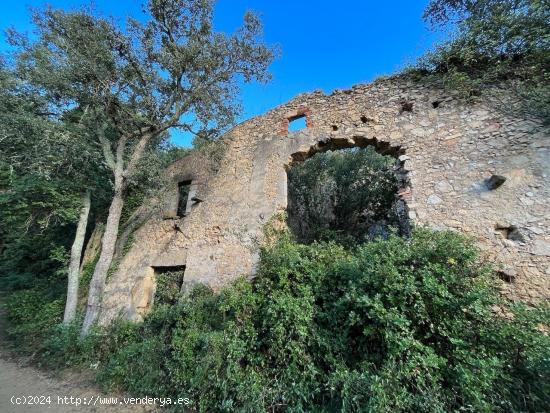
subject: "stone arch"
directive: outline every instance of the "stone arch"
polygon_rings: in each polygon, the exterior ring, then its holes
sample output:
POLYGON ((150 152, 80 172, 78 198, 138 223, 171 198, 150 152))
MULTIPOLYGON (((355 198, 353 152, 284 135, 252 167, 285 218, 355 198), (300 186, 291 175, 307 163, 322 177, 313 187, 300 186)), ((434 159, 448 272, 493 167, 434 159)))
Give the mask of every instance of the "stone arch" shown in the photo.
POLYGON ((350 138, 339 135, 334 135, 319 140, 305 150, 298 150, 290 155, 290 160, 284 167, 289 170, 293 163, 304 161, 317 153, 324 152, 331 150, 335 150, 351 148, 366 148, 371 146, 379 153, 383 155, 389 155, 395 158, 400 162, 404 164, 404 160, 409 158, 400 158, 405 154, 405 150, 402 146, 392 145, 388 142, 380 140, 375 137, 369 138, 363 135, 354 135, 350 138))
MULTIPOLYGON (((357 134, 350 137, 339 135, 331 135, 318 140, 306 149, 300 149, 290 154, 288 160, 284 165, 286 173, 296 164, 303 162, 318 153, 353 148, 362 148, 373 147, 376 152, 382 155, 387 155, 395 158, 395 172, 397 176, 399 185, 395 200, 392 206, 399 217, 399 223, 400 231, 404 236, 409 236, 410 232, 410 221, 414 213, 408 203, 412 201, 412 194, 409 171, 406 169, 405 162, 410 159, 406 154, 405 148, 399 145, 393 145, 387 141, 381 140, 375 137, 370 138, 363 135, 357 134)), ((288 191, 288 185, 285 189, 288 191)))

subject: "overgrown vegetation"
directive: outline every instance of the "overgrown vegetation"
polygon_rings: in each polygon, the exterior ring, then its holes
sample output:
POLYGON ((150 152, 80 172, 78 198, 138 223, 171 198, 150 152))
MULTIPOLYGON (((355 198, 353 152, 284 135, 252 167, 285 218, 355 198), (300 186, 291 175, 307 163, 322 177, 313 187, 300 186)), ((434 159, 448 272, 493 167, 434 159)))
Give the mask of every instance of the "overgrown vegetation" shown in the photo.
POLYGON ((479 95, 484 88, 493 86, 500 87, 504 85, 510 91, 514 91, 520 98, 523 112, 543 118, 546 122, 550 121, 550 2, 546 0, 432 0, 426 10, 424 17, 434 28, 448 31, 452 34, 449 40, 438 45, 432 52, 425 55, 420 61, 419 68, 435 75, 436 79, 442 79, 448 88, 457 90, 464 96, 469 97, 479 95))
POLYGON ((9 332, 23 349, 34 349, 38 363, 49 367, 74 366, 97 369, 97 379, 108 391, 123 390, 138 396, 189 398, 198 411, 350 412, 545 411, 550 407, 550 306, 544 305, 534 308, 506 302, 498 293, 498 282, 471 241, 455 233, 416 229, 408 239, 390 232, 384 237, 367 237, 371 224, 388 219, 396 188, 394 162, 368 149, 321 154, 291 171, 291 190, 301 197, 303 217, 328 224, 302 245, 276 220, 266 227, 268 242, 261 251, 260 267, 254 281, 240 279, 216 294, 206 286, 198 285, 187 295, 181 293, 182 271, 159 271, 154 306, 141 325, 119 320, 108 328, 96 328, 83 340, 79 334, 79 320, 68 326, 59 326, 63 302, 28 291, 12 295, 8 301, 8 314, 14 326, 9 332), (333 221, 321 221, 326 211, 318 206, 327 194, 324 185, 329 186, 333 221), (340 195, 343 187, 352 195, 340 195))
MULTIPOLYGON (((269 77, 266 70, 274 51, 255 41, 261 27, 254 15, 247 15, 242 30, 233 38, 211 32, 212 1, 149 1, 150 22, 130 24, 138 38, 121 31, 112 22, 84 11, 72 13, 49 9, 34 17, 42 35, 34 44, 11 32, 12 43, 19 47, 19 69, 0 67, 0 287, 11 292, 5 303, 11 340, 42 365, 53 368, 72 366, 96 369, 99 381, 108 389, 122 389, 137 395, 187 397, 198 411, 379 412, 535 412, 550 411, 550 309, 547 303, 534 307, 506 302, 497 292, 498 283, 470 240, 454 233, 415 229, 407 240, 388 230, 400 222, 392 208, 398 184, 392 161, 366 149, 320 154, 289 171, 291 199, 289 223, 299 238, 269 227, 269 241, 263 249, 258 273, 253 281, 240 279, 216 295, 206 286, 196 286, 188 295, 180 294, 181 272, 167 272, 158 277, 155 306, 141 325, 118 320, 108 328, 94 327, 84 339, 80 337, 84 303, 98 258, 84 266, 80 275, 80 312, 71 324, 62 327, 70 244, 83 190, 94 189, 92 215, 105 217, 114 186, 109 180, 105 163, 114 168, 113 151, 129 152, 116 162, 133 173, 121 175, 120 234, 132 226, 131 217, 156 186, 166 165, 182 155, 182 151, 162 145, 169 127, 188 129, 201 125, 194 143, 218 166, 224 145, 207 141, 231 124, 236 113, 234 73, 242 72, 246 80, 269 77), (225 57, 233 49, 235 62, 225 57)), ((505 85, 522 96, 530 113, 547 118, 550 111, 549 74, 550 6, 547 0, 432 0, 424 16, 437 27, 454 27, 454 36, 420 61, 420 72, 434 76, 467 97, 477 96, 484 87, 505 85)), ((131 230, 117 247, 123 253, 131 244, 131 230)))
POLYGON ((396 160, 390 156, 384 156, 376 153, 372 146, 364 149, 357 148, 319 153, 303 162, 292 167, 288 172, 288 223, 293 232, 301 242, 309 243, 315 240, 325 240, 332 239, 350 245, 380 236, 387 236, 390 225, 399 228, 400 220, 393 207, 399 186, 398 178, 396 174, 396 160))
MULTIPOLYGON (((127 195, 132 194, 138 201, 148 155, 154 156, 162 151, 170 129, 178 129, 196 136, 196 143, 214 140, 235 121, 241 107, 235 98, 242 84, 254 81, 264 82, 270 79, 268 68, 276 52, 261 40, 262 26, 258 17, 250 11, 245 13, 242 25, 231 34, 214 29, 214 0, 149 0, 143 6, 143 19, 128 18, 124 26, 91 8, 69 11, 47 7, 35 10, 32 15, 34 34, 33 38, 9 28, 7 39, 14 50, 10 72, 35 96, 40 98, 47 110, 40 113, 54 125, 77 124, 88 140, 81 153, 97 152, 95 166, 101 166, 104 173, 102 183, 110 189, 101 250, 90 284, 86 313, 82 327, 82 335, 86 335, 97 320, 107 275, 117 260, 115 253, 123 248, 118 241, 121 218, 128 218, 133 204, 123 210, 127 195)), ((67 312, 64 323, 74 319, 76 293, 78 289, 78 267, 91 203, 90 176, 85 175, 82 184, 82 207, 71 255, 71 262, 68 274, 67 312)), ((31 117, 35 123, 41 117, 31 117)))
POLYGON ((171 305, 175 304, 178 300, 180 295, 184 276, 184 269, 179 270, 170 270, 157 273, 156 282, 155 301, 155 305, 162 305, 166 304, 171 305))
MULTIPOLYGON (((123 389, 138 395, 189 397, 199 411, 348 411, 437 412, 460 411, 546 411, 550 406, 550 339, 548 335, 549 306, 534 308, 508 304, 499 299, 488 267, 479 261, 478 250, 458 234, 417 229, 409 241, 396 236, 346 249, 333 242, 297 244, 284 232, 277 243, 262 251, 260 270, 254 282, 240 280, 217 294, 201 285, 174 304, 157 305, 141 325, 118 322, 107 331, 96 330, 85 340, 78 339, 78 326, 55 327, 41 347, 40 361, 49 365, 97 365, 99 381, 109 389, 123 389)), ((30 300, 12 298, 8 309, 19 325, 25 325, 30 300)))

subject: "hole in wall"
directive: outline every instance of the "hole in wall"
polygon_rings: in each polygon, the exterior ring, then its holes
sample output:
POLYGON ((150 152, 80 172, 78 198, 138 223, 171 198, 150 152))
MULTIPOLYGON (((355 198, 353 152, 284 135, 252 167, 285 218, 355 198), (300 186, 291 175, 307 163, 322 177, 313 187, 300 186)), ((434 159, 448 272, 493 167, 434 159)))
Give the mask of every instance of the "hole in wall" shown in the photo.
POLYGON ((299 131, 306 128, 307 126, 306 120, 306 116, 304 115, 299 115, 301 116, 291 119, 289 119, 289 124, 288 128, 289 132, 294 132, 299 131))
POLYGON ((360 119, 363 124, 368 124, 366 123, 372 122, 372 119, 369 118, 365 116, 361 116, 361 118, 360 119))
POLYGON ((185 265, 179 265, 175 266, 161 266, 153 267, 156 286, 154 298, 155 304, 165 304, 172 305, 176 303, 180 295, 183 284, 184 275, 185 269, 185 265))
POLYGON ((525 236, 522 230, 514 225, 496 224, 495 228, 498 233, 500 233, 503 238, 513 241, 521 242, 525 242, 525 236))
POLYGON ((407 203, 398 194, 403 193, 404 188, 409 189, 408 177, 397 157, 401 150, 376 141, 377 145, 368 145, 367 141, 357 139, 353 146, 344 147, 340 145, 344 140, 325 140, 310 148, 310 152, 294 154, 287 170, 288 188, 287 223, 295 237, 301 242, 308 243, 318 240, 336 239, 345 244, 353 244, 389 236, 391 226, 406 237, 410 231, 407 203))
POLYGON ((494 190, 498 188, 504 184, 506 182, 507 178, 501 175, 492 175, 491 177, 485 180, 485 184, 488 190, 494 190))
POLYGON ((332 125, 331 127, 333 131, 338 131, 338 126, 336 125, 332 125))
POLYGON ((412 112, 414 103, 412 102, 402 102, 401 105, 400 110, 400 114, 406 112, 412 112))
POLYGON ((517 271, 513 268, 514 267, 508 266, 504 268, 496 271, 497 276, 503 281, 507 283, 511 283, 515 282, 517 275, 517 271))
POLYGON ((432 104, 432 108, 436 109, 440 107, 441 103, 441 101, 435 100, 437 101, 433 101, 432 104))

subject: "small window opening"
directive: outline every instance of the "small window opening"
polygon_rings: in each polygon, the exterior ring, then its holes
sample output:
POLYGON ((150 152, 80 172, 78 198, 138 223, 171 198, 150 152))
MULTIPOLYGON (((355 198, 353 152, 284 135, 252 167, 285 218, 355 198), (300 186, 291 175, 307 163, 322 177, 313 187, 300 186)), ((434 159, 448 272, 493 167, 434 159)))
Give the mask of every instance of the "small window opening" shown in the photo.
POLYGON ((176 303, 181 293, 184 278, 185 266, 181 265, 182 266, 171 266, 153 267, 156 281, 155 302, 157 304, 165 304, 172 305, 176 303))
POLYGON ((305 114, 300 116, 293 119, 289 119, 289 129, 288 127, 289 132, 293 132, 301 130, 306 128, 307 124, 306 123, 306 118, 305 114))
POLYGON ((191 181, 183 181, 178 184, 178 199, 177 214, 180 218, 186 215, 189 196, 190 193, 191 181))
POLYGON ((338 130, 338 126, 336 125, 332 125, 332 129, 333 131, 337 131, 338 130))

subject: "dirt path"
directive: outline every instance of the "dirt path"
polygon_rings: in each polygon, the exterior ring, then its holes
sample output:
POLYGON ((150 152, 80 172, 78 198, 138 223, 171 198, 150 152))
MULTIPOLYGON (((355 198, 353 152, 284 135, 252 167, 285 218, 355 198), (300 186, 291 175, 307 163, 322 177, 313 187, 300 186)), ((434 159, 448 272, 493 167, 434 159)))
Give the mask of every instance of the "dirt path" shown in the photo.
POLYGON ((75 373, 67 372, 55 377, 30 366, 26 366, 24 360, 15 358, 7 347, 5 336, 6 323, 2 303, 0 296, 0 413, 26 413, 47 412, 51 413, 88 412, 108 413, 115 412, 125 413, 130 412, 150 412, 155 410, 150 407, 139 406, 138 402, 127 405, 130 401, 120 396, 103 394, 97 387, 82 375, 75 373))

